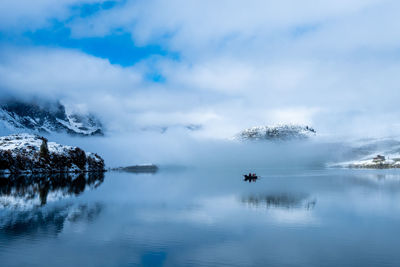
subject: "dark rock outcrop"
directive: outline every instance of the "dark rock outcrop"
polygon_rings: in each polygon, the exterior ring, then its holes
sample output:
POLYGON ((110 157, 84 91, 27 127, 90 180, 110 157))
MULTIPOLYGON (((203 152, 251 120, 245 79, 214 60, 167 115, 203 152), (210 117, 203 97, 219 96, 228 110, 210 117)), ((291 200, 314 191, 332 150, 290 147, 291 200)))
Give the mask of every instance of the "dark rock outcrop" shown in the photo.
POLYGON ((105 170, 104 160, 98 155, 94 153, 86 152, 77 147, 65 146, 52 142, 48 142, 45 138, 37 135, 23 134, 19 134, 2 137, 0 137, 0 173, 46 173, 87 172, 101 172, 105 170))

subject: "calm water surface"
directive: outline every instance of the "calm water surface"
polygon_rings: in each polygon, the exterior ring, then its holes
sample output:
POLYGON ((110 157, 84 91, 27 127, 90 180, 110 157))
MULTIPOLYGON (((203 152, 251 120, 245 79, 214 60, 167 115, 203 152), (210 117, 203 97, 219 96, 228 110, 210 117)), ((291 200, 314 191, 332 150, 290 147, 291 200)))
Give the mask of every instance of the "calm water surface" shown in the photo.
POLYGON ((276 170, 260 169, 254 170, 263 177, 255 183, 245 183, 241 176, 246 170, 232 168, 213 170, 189 168, 178 170, 161 170, 155 174, 138 174, 110 172, 104 176, 64 178, 48 177, 49 182, 40 182, 21 177, 15 182, 2 179, 0 185, 0 252, 1 266, 400 266, 400 171, 324 170, 276 170))

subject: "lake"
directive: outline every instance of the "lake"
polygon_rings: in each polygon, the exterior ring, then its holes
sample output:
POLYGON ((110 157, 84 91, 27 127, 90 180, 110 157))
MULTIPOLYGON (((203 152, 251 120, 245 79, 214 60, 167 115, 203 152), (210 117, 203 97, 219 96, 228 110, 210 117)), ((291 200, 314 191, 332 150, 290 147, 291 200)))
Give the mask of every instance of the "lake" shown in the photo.
POLYGON ((186 167, 160 168, 156 174, 112 172, 90 177, 42 177, 39 182, 32 178, 20 177, 15 182, 1 178, 0 189, 0 257, 2 266, 400 266, 400 240, 399 236, 400 214, 400 170, 382 170, 306 169, 251 169, 262 177, 254 183, 244 182, 242 175, 251 170, 238 167, 214 168, 186 167))

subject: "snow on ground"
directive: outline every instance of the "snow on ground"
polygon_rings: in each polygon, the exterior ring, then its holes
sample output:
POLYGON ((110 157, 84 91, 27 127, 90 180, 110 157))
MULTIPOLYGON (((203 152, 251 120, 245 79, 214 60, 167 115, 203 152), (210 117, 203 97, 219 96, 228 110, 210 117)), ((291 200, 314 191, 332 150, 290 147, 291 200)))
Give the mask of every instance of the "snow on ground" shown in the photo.
MULTIPOLYGON (((11 168, 15 163, 16 159, 20 156, 24 157, 24 162, 31 161, 35 167, 35 171, 39 171, 36 166, 43 165, 40 156, 40 148, 42 144, 46 139, 37 135, 29 134, 16 134, 0 137, 0 152, 5 153, 9 151, 14 159, 7 162, 10 168, 6 167, 0 170, 0 172, 5 173, 11 172, 11 168)), ((63 145, 53 142, 47 142, 47 145, 49 153, 49 162, 44 162, 46 164, 45 169, 55 171, 55 169, 52 165, 52 160, 57 160, 57 158, 63 157, 67 159, 71 159, 71 153, 75 152, 78 148, 71 146, 63 145)), ((89 152, 84 152, 87 162, 84 170, 78 167, 79 165, 72 163, 68 168, 67 172, 88 171, 93 168, 97 169, 98 166, 92 167, 97 164, 101 165, 104 164, 103 160, 97 154, 89 152), (89 166, 89 161, 96 164, 89 166)), ((30 168, 21 170, 21 172, 32 172, 30 168)))
POLYGON ((395 154, 375 153, 377 154, 367 156, 361 159, 337 163, 332 163, 328 164, 328 167, 355 168, 385 169, 390 168, 400 168, 400 154, 395 154), (383 160, 379 160, 373 159, 378 155, 385 155, 385 159, 383 160))
MULTIPOLYGON (((0 150, 9 150, 13 153, 17 153, 21 151, 34 152, 40 151, 40 147, 43 141, 43 138, 37 135, 29 134, 15 134, 3 137, 0 137, 0 150)), ((60 155, 62 154, 67 155, 68 151, 69 151, 75 147, 58 144, 54 142, 48 142, 48 148, 50 153, 55 153, 60 155)))
POLYGON ((240 140, 287 140, 306 139, 316 135, 316 131, 312 128, 308 126, 287 124, 281 124, 283 125, 265 126, 258 126, 246 129, 235 136, 233 139, 240 140))

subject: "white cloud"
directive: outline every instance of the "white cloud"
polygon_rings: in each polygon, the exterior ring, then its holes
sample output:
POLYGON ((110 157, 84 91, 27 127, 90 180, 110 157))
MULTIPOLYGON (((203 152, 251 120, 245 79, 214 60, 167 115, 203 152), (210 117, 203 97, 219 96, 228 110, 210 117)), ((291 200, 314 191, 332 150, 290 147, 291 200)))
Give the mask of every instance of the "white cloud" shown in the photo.
MULTIPOLYGON (((179 54, 178 59, 173 60, 160 56, 145 60, 130 67, 113 66, 108 61, 74 51, 47 48, 33 49, 20 48, 3 50, 0 66, 1 91, 27 92, 63 98, 78 105, 85 105, 105 116, 112 125, 140 124, 181 123, 202 123, 210 135, 228 136, 245 127, 261 124, 293 122, 308 123, 327 132, 363 132, 362 128, 379 127, 388 129, 398 122, 393 121, 399 114, 396 101, 400 96, 398 73, 400 69, 397 53, 400 37, 397 16, 400 4, 393 0, 343 1, 256 1, 175 1, 150 0, 121 2, 113 8, 101 11, 85 18, 69 18, 66 22, 75 38, 90 36, 105 36, 117 31, 128 31, 137 45, 155 44, 179 54), (145 79, 146 74, 158 72, 165 78, 165 83, 154 83, 145 79)), ((39 27, 51 18, 66 19, 73 12, 67 7, 85 2, 70 0, 55 3, 43 0, 30 10, 28 1, 7 1, 2 3, 9 14, 0 19, 1 28, 12 26, 22 16, 31 22, 29 27, 39 27), (25 8, 17 10, 17 2, 25 8)))
POLYGON ((47 25, 50 19, 56 18, 61 20, 66 19, 72 14, 71 7, 75 5, 81 4, 100 3, 105 1, 93 0, 37 0, 33 1, 29 0, 2 0, 0 3, 0 29, 8 31, 29 30, 34 30, 40 27, 47 25))
POLYGON ((87 55, 78 51, 59 49, 52 49, 40 48, 36 49, 24 48, 12 49, 3 49, 1 54, 0 75, 3 87, 11 89, 16 93, 46 94, 49 95, 55 94, 55 97, 59 97, 82 93, 88 91, 99 93, 97 96, 101 96, 101 92, 105 92, 110 91, 110 88, 119 88, 113 93, 116 95, 126 92, 130 92, 131 87, 141 82, 141 74, 129 68, 123 68, 117 65, 112 65, 106 60, 87 55))
POLYGON ((267 41, 289 30, 300 30, 314 25, 339 24, 343 21, 349 21, 354 16, 362 16, 369 9, 377 9, 379 14, 388 11, 383 7, 392 6, 393 1, 379 1, 375 0, 363 1, 321 1, 317 2, 308 0, 300 1, 287 0, 278 2, 255 0, 245 2, 227 0, 219 1, 205 0, 188 1, 184 2, 175 0, 166 1, 160 0, 152 0, 150 1, 129 1, 125 4, 110 10, 106 10, 95 15, 88 19, 81 19, 71 23, 72 30, 78 36, 102 36, 121 28, 131 32, 137 42, 142 43, 156 42, 161 40, 174 49, 181 51, 198 51, 204 48, 212 48, 216 49, 222 45, 233 43, 251 42, 257 40, 267 41))

